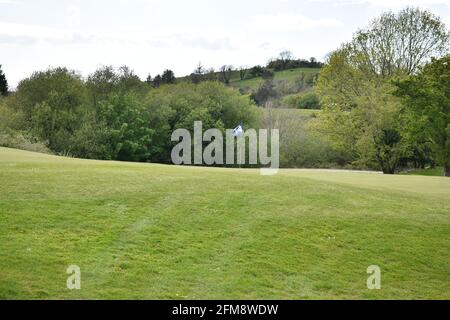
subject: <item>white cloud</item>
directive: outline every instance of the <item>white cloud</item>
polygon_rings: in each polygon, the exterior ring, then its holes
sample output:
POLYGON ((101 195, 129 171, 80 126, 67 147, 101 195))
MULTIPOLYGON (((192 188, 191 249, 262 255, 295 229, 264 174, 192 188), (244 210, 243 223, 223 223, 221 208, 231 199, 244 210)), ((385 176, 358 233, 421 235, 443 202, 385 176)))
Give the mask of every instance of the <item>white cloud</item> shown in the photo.
POLYGON ((253 18, 250 23, 251 27, 262 29, 281 30, 303 30, 324 27, 334 27, 342 25, 342 22, 336 19, 327 17, 316 19, 309 18, 300 14, 286 13, 277 13, 279 14, 265 15, 258 15, 253 18))
POLYGON ((74 29, 79 28, 81 24, 81 11, 79 7, 75 6, 69 6, 67 9, 67 17, 66 19, 68 27, 74 29))
POLYGON ((27 45, 33 45, 37 43, 45 43, 59 45, 121 45, 149 46, 168 47, 196 47, 211 50, 226 50, 232 48, 229 37, 218 37, 210 32, 206 32, 202 34, 197 30, 188 30, 181 33, 176 30, 167 30, 163 33, 136 32, 92 33, 81 32, 76 30, 77 23, 69 23, 69 28, 54 28, 37 25, 2 22, 0 20, 0 44, 3 43, 27 45))
POLYGON ((444 5, 450 8, 450 0, 308 0, 311 2, 327 2, 335 4, 342 4, 344 5, 349 4, 370 5, 378 7, 386 8, 391 9, 397 9, 402 8, 408 6, 419 6, 440 5, 444 5))

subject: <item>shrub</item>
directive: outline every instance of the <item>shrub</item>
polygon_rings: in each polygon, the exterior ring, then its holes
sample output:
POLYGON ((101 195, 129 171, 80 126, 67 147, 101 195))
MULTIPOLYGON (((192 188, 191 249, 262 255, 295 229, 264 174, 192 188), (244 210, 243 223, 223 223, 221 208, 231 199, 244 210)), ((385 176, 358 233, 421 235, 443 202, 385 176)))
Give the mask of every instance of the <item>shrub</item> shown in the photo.
POLYGON ((305 109, 320 109, 320 101, 317 95, 313 92, 306 92, 308 93, 300 94, 296 94, 287 96, 284 100, 284 104, 292 108, 305 109))
POLYGON ((23 133, 14 131, 8 128, 7 130, 0 132, 0 146, 5 147, 14 148, 24 150, 37 152, 44 153, 51 153, 44 142, 39 141, 35 138, 27 135, 23 133))

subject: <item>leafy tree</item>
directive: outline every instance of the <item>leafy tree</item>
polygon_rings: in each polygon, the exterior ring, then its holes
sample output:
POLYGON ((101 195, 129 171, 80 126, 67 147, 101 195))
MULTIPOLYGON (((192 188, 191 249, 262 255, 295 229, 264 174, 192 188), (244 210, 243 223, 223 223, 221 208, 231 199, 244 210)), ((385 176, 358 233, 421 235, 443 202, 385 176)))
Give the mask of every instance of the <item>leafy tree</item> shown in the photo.
POLYGON ((150 161, 170 162, 170 154, 173 144, 169 139, 174 129, 181 128, 192 130, 194 121, 202 121, 204 130, 211 128, 217 128, 223 130, 235 127, 238 123, 243 122, 246 127, 256 127, 259 115, 259 111, 247 96, 241 95, 237 89, 228 87, 219 82, 204 81, 196 85, 191 83, 181 83, 171 86, 164 86, 150 92, 145 104, 151 115, 150 124, 157 134, 152 141, 151 147, 153 151, 150 161))
POLYGON ((285 98, 285 102, 288 106, 301 109, 320 109, 320 102, 318 96, 313 92, 306 92, 308 93, 301 94, 297 94, 289 96, 285 98))
POLYGON ((258 65, 253 67, 249 70, 250 77, 252 77, 252 78, 261 76, 263 73, 265 68, 264 68, 261 66, 258 65))
POLYGON ((127 161, 146 161, 150 155, 150 147, 154 131, 149 126, 149 118, 150 120, 149 110, 145 108, 141 100, 133 92, 122 95, 115 94, 100 103, 97 115, 98 122, 101 126, 101 134, 100 139, 108 141, 108 158, 113 159, 127 161))
POLYGON ((31 77, 21 81, 18 86, 15 96, 15 103, 17 108, 23 112, 27 123, 28 130, 41 140, 48 141, 49 148, 56 152, 68 152, 68 142, 75 131, 79 126, 81 122, 83 112, 82 107, 87 102, 87 92, 80 75, 65 68, 55 68, 40 72, 35 72, 31 77))
POLYGON ((394 173, 400 160, 410 152, 409 143, 402 133, 404 124, 398 99, 391 94, 394 88, 391 81, 394 77, 414 73, 420 65, 428 58, 430 53, 444 52, 448 42, 448 33, 440 20, 427 11, 408 8, 397 14, 386 13, 373 21, 367 29, 358 32, 350 43, 345 44, 339 49, 332 53, 320 74, 317 85, 317 91, 323 103, 324 110, 321 114, 321 128, 328 133, 336 147, 351 154, 357 165, 365 167, 377 167, 382 169, 384 173, 394 173), (402 38, 407 39, 410 46, 406 49, 402 43, 402 38))
POLYGON ((364 68, 367 73, 388 77, 398 74, 413 74, 433 56, 443 56, 449 49, 450 34, 439 17, 428 11, 417 8, 407 7, 396 14, 391 12, 384 13, 378 18, 372 21, 368 28, 358 31, 349 46, 353 57, 352 61, 359 68, 364 68))
POLYGON ((272 80, 268 79, 254 92, 251 94, 251 98, 260 106, 262 106, 267 102, 272 99, 274 99, 278 97, 278 95, 275 89, 274 90, 274 85, 272 80))
POLYGON ((157 74, 159 75, 155 76, 155 78, 154 78, 152 83, 153 87, 157 88, 160 87, 161 83, 162 85, 162 79, 161 75, 157 74))
POLYGON ((8 93, 8 85, 6 77, 4 73, 1 68, 2 66, 1 64, 0 66, 0 95, 6 96, 8 93))
POLYGON ((141 94, 147 91, 147 87, 145 85, 137 75, 127 66, 121 66, 117 72, 118 84, 118 89, 121 93, 132 92, 139 94, 141 94))
POLYGON ((167 70, 164 71, 161 77, 161 83, 164 84, 171 84, 175 83, 176 78, 172 70, 167 69, 167 70))
POLYGON ((151 76, 151 74, 148 74, 147 78, 146 79, 146 83, 150 85, 152 85, 152 80, 153 80, 151 76))
POLYGON ((407 116, 408 125, 407 127, 409 135, 416 141, 424 140, 428 146, 429 145, 438 164, 442 165, 446 176, 450 176, 450 55, 440 59, 432 59, 431 63, 427 64, 417 75, 413 75, 408 79, 396 82, 397 89, 395 94, 401 98, 405 105, 404 110, 407 116))
POLYGON ((93 104, 96 108, 100 101, 107 100, 112 94, 121 94, 132 91, 141 94, 145 93, 147 89, 145 85, 135 73, 127 66, 122 66, 116 71, 113 66, 102 66, 89 76, 88 77, 86 85, 93 104))
POLYGON ((116 90, 119 82, 118 76, 115 72, 113 66, 103 66, 95 71, 95 72, 88 76, 87 84, 94 106, 97 106, 98 101, 104 100, 116 90))

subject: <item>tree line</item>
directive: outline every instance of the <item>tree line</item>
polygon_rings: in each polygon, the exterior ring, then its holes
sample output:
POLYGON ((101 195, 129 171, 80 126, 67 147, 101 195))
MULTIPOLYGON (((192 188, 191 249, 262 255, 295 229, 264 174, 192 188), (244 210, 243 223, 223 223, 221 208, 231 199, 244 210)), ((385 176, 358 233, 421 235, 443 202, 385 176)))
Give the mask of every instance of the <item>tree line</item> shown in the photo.
MULTIPOLYGON (((409 7, 396 13, 387 12, 372 21, 367 27, 356 32, 353 38, 329 55, 317 78, 310 79, 315 88, 306 94, 286 96, 286 104, 306 108, 321 106, 322 110, 307 125, 290 116, 284 120, 292 128, 282 137, 281 148, 286 153, 280 156, 291 166, 313 165, 320 162, 325 166, 341 166, 381 170, 389 175, 405 168, 443 166, 446 176, 450 174, 450 33, 439 17, 426 10, 409 7)), ((87 158, 161 162, 168 163, 171 148, 170 133, 177 128, 190 128, 196 119, 203 121, 205 129, 212 128, 227 129, 243 121, 245 127, 257 127, 268 122, 271 126, 283 117, 261 120, 261 109, 255 105, 270 107, 270 100, 287 89, 279 86, 275 91, 273 82, 267 81, 256 91, 248 95, 228 86, 232 75, 241 79, 258 76, 271 80, 274 70, 282 70, 305 62, 293 58, 290 52, 283 52, 264 67, 258 66, 238 69, 225 65, 218 71, 207 70, 200 64, 190 76, 180 81, 170 69, 144 82, 129 68, 102 67, 84 79, 74 71, 58 68, 37 72, 20 82, 16 91, 0 99, 0 144, 8 146, 22 145, 46 148, 55 153, 87 158)), ((0 68, 0 92, 5 96, 8 92, 6 78, 0 68)), ((302 90, 307 79, 303 79, 296 90, 302 90)), ((318 62, 310 58, 309 67, 318 62)))
POLYGON ((440 165, 444 167, 446 177, 450 175, 450 62, 449 51, 450 33, 440 18, 425 10, 408 7, 397 13, 387 12, 371 22, 367 28, 359 30, 350 42, 344 44, 330 55, 320 74, 316 88, 321 100, 323 110, 318 128, 329 136, 335 147, 348 155, 352 162, 361 167, 378 168, 389 174, 397 172, 399 168, 412 166, 419 167, 440 165))
POLYGON ((76 72, 63 68, 54 68, 34 73, 19 83, 16 91, 0 101, 0 142, 4 145, 12 144, 18 139, 21 143, 24 137, 29 139, 28 144, 41 143, 54 153, 84 158, 96 159, 170 163, 170 151, 173 146, 170 138, 173 131, 178 128, 190 129, 195 121, 202 121, 205 129, 212 128, 227 129, 241 122, 248 126, 254 126, 257 121, 258 109, 248 96, 241 95, 238 90, 228 87, 218 82, 204 82, 197 85, 189 83, 181 83, 173 85, 161 85, 156 89, 152 88, 126 67, 122 67, 117 70, 106 65, 84 79, 76 72))

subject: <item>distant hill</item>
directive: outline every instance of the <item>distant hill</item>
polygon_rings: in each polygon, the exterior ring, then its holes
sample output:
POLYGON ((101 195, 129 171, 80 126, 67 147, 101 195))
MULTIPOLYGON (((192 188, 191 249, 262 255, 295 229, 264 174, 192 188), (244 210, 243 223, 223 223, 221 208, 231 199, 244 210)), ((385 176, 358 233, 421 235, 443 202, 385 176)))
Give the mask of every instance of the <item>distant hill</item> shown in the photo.
MULTIPOLYGON (((297 68, 293 69, 289 69, 280 71, 274 71, 274 81, 281 81, 283 80, 291 82, 294 81, 303 74, 311 74, 315 75, 320 72, 320 68, 297 68)), ((247 78, 243 80, 240 79, 239 71, 235 70, 231 72, 230 81, 230 85, 237 88, 250 89, 256 89, 265 81, 261 76, 259 77, 249 78, 247 75, 247 78)), ((179 77, 177 79, 178 82, 191 81, 189 76, 185 76, 179 77)), ((220 72, 214 72, 213 76, 217 78, 219 77, 220 72)))
MULTIPOLYGON (((320 68, 298 68, 294 69, 290 69, 281 71, 275 71, 273 81, 282 81, 293 82, 297 79, 303 75, 310 74, 316 75, 320 72, 320 68)), ((232 77, 230 81, 230 85, 238 88, 247 89, 257 89, 265 80, 261 77, 252 78, 250 79, 240 80, 238 71, 236 72, 236 76, 232 77)))

